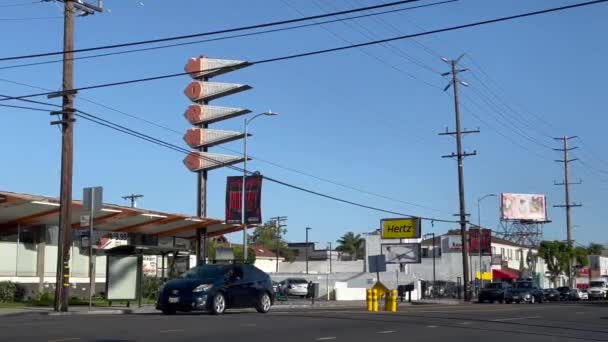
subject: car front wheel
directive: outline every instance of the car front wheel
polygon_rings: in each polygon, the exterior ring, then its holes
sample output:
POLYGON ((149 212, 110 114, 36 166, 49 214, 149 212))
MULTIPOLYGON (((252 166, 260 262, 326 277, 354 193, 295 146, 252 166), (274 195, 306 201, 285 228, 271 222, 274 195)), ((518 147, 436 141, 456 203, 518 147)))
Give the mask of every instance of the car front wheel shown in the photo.
POLYGON ((217 293, 213 298, 212 302, 212 306, 211 310, 213 314, 218 315, 220 315, 224 313, 226 308, 226 303, 224 295, 221 293, 217 293))
POLYGON ((270 311, 272 304, 270 297, 268 294, 269 293, 265 293, 260 296, 260 297, 257 304, 256 309, 259 313, 267 313, 270 311))

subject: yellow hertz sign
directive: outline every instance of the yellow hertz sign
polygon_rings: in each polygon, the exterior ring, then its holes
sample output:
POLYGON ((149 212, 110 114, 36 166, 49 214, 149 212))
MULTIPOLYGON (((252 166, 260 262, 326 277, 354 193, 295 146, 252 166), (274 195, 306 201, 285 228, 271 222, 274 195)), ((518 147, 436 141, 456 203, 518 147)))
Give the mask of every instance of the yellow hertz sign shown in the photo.
POLYGON ((385 219, 381 221, 382 233, 382 238, 389 239, 409 239, 420 238, 421 234, 421 226, 419 218, 399 218, 397 219, 385 219))

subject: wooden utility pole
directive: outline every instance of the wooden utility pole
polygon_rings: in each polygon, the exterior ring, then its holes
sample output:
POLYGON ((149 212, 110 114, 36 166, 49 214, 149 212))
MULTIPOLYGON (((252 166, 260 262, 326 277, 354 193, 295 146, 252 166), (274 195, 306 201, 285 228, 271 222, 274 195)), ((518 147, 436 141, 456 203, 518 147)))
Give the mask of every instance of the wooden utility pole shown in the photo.
POLYGON ((468 131, 461 128, 461 119, 459 106, 458 85, 461 84, 467 86, 465 82, 459 81, 457 77, 458 73, 466 71, 466 69, 457 69, 457 64, 464 55, 461 55, 458 59, 450 61, 446 59, 443 60, 451 66, 451 71, 447 72, 442 75, 446 76, 451 75, 453 80, 444 89, 444 91, 452 87, 453 89, 456 131, 441 133, 440 135, 456 135, 457 152, 450 155, 443 156, 443 158, 456 158, 458 166, 459 212, 459 219, 461 234, 462 253, 463 279, 465 287, 464 296, 465 301, 470 301, 469 278, 468 246, 467 225, 467 219, 465 201, 463 161, 465 157, 476 155, 476 151, 469 153, 463 151, 462 144, 462 134, 479 133, 479 130, 468 131))
POLYGON ((131 206, 131 208, 136 208, 137 206, 137 199, 145 197, 143 196, 145 195, 137 194, 130 194, 132 195, 128 195, 121 197, 126 200, 130 200, 131 206))
MULTIPOLYGON (((559 183, 557 181, 554 185, 563 185, 565 192, 565 204, 561 205, 554 205, 554 207, 561 207, 566 209, 566 231, 568 248, 573 248, 571 212, 571 208, 576 207, 580 207, 583 205, 571 203, 570 196, 570 191, 569 189, 571 184, 580 184, 581 182, 572 183, 569 179, 569 163, 577 160, 577 158, 569 159, 569 151, 576 149, 578 147, 569 147, 568 142, 572 139, 576 138, 576 136, 571 137, 565 136, 561 138, 555 138, 555 140, 561 140, 563 144, 563 148, 554 150, 563 152, 563 160, 556 160, 556 162, 564 163, 564 181, 559 183)), ((572 273, 573 265, 573 261, 571 258, 568 263, 568 274, 569 286, 573 289, 575 286, 575 279, 572 273)))
POLYGON ((70 249, 72 245, 72 212, 71 208, 72 200, 73 151, 74 106, 74 100, 75 94, 73 82, 74 34, 74 17, 77 11, 81 11, 86 15, 101 11, 101 7, 71 0, 63 0, 64 4, 63 73, 62 91, 56 94, 49 95, 49 98, 62 96, 62 111, 50 113, 61 115, 61 120, 51 122, 51 124, 60 124, 62 128, 61 180, 60 185, 60 209, 58 243, 58 251, 54 311, 68 311, 70 266, 70 249))

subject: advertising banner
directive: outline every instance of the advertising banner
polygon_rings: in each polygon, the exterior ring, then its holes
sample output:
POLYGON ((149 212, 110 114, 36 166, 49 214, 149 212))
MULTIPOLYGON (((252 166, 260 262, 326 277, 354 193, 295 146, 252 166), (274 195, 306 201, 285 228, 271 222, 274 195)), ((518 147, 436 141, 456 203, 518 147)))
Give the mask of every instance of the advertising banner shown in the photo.
MULTIPOLYGON (((247 176, 245 184, 245 206, 246 210, 245 215, 246 224, 262 224, 261 205, 262 176, 247 176)), ((238 176, 227 177, 226 204, 226 223, 233 224, 242 224, 242 177, 238 176)))
POLYGON ((491 229, 481 229, 481 233, 479 229, 471 228, 468 233, 469 237, 469 250, 470 254, 479 255, 481 249, 482 256, 489 256, 492 254, 491 247, 491 229))
POLYGON ((381 220, 381 230, 383 239, 416 239, 421 237, 421 222, 420 218, 395 218, 393 219, 385 219, 381 220))
POLYGON ((547 221, 546 208, 546 200, 545 195, 535 194, 524 194, 502 193, 501 196, 501 220, 516 220, 535 221, 542 222, 547 221))
POLYGON ((386 264, 406 264, 421 263, 421 243, 401 244, 396 243, 394 244, 381 244, 381 250, 382 254, 386 257, 386 264))

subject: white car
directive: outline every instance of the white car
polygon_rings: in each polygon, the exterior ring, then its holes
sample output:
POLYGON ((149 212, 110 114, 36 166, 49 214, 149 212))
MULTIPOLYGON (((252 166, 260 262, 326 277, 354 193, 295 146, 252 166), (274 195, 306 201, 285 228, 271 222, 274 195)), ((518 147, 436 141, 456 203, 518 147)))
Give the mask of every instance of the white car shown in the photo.
POLYGON ((308 280, 301 278, 288 278, 280 282, 280 286, 283 293, 287 295, 294 296, 306 297, 308 294, 308 280))
POLYGON ((569 294, 569 299, 572 300, 589 300, 589 296, 587 292, 580 289, 572 289, 569 294))

